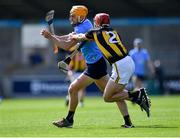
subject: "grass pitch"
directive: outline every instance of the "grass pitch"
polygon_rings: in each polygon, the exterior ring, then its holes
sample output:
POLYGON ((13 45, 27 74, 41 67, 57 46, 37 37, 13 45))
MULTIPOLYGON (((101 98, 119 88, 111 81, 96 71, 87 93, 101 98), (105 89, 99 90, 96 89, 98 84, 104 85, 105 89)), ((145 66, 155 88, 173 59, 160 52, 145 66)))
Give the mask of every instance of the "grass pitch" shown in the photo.
POLYGON ((147 119, 145 112, 141 112, 140 108, 136 105, 132 105, 131 103, 128 103, 129 111, 135 128, 127 129, 119 127, 123 122, 122 116, 114 103, 105 103, 101 97, 86 97, 85 102, 85 106, 82 108, 78 107, 75 116, 74 128, 58 128, 52 125, 52 121, 66 116, 67 108, 64 104, 64 98, 49 98, 37 99, 39 98, 31 99, 16 99, 4 100, 0 105, 0 137, 180 137, 180 96, 155 96, 151 98, 152 104, 152 108, 151 117, 147 119))

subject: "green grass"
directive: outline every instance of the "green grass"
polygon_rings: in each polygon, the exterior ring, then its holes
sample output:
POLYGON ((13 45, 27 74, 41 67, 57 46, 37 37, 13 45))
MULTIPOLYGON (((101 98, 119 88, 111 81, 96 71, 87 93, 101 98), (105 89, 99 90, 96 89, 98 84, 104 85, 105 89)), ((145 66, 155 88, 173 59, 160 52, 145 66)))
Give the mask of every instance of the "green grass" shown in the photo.
POLYGON ((79 106, 76 112, 74 127, 72 128, 58 128, 52 125, 52 121, 66 116, 67 109, 64 105, 64 98, 60 98, 26 99, 16 99, 4 100, 0 105, 0 137, 9 137, 7 136, 16 137, 57 137, 121 137, 176 137, 180 136, 180 96, 166 96, 162 97, 158 96, 151 97, 152 105, 152 114, 151 118, 147 118, 145 112, 141 112, 139 107, 128 102, 129 111, 134 124, 137 127, 130 129, 125 129, 120 127, 121 124, 123 124, 123 120, 115 104, 111 103, 105 103, 101 97, 86 97, 85 102, 85 107, 81 108, 79 106))

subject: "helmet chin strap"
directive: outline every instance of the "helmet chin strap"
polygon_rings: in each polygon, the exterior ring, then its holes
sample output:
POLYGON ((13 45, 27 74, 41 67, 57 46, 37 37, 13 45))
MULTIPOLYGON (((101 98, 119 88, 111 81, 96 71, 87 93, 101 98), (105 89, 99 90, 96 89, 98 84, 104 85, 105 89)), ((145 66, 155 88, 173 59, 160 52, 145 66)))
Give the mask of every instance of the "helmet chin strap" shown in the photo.
POLYGON ((85 21, 86 17, 85 17, 81 20, 80 16, 78 16, 78 23, 81 23, 85 21))
POLYGON ((102 26, 98 25, 95 23, 94 22, 94 27, 97 28, 102 28, 102 26))
POLYGON ((81 19, 79 15, 77 18, 78 18, 78 23, 81 23, 81 19))
POLYGON ((78 16, 77 19, 77 23, 76 24, 72 24, 73 28, 74 27, 82 23, 83 22, 85 22, 83 21, 87 18, 85 18, 81 20, 80 16, 78 16))

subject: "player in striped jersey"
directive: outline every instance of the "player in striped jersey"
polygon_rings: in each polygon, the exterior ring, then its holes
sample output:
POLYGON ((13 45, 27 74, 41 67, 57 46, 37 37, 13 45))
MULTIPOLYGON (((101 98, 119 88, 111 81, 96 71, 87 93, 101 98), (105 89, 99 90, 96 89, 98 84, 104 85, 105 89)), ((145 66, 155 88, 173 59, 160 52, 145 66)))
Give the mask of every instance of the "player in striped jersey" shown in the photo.
POLYGON ((130 100, 138 104, 143 109, 146 111, 148 118, 150 114, 150 101, 144 88, 140 89, 139 93, 135 92, 131 93, 124 89, 129 80, 132 76, 134 72, 135 68, 135 67, 134 63, 132 59, 128 54, 127 50, 123 44, 122 43, 120 36, 117 32, 117 31, 110 27, 110 19, 108 14, 104 13, 100 13, 95 15, 94 19, 94 23, 95 29, 93 29, 89 31, 85 34, 72 34, 71 39, 82 41, 87 40, 94 40, 106 59, 112 66, 112 74, 105 88, 103 96, 106 103, 107 102, 116 102, 122 100, 130 100), (139 98, 138 100, 139 95, 142 98, 139 102, 139 98))

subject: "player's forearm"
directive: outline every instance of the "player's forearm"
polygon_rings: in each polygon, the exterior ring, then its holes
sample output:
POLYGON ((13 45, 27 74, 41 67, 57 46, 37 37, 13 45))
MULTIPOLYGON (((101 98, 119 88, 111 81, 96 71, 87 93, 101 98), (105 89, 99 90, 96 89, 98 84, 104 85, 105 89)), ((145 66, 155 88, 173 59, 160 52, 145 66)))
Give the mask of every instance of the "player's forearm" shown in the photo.
POLYGON ((57 39, 58 38, 60 40, 68 40, 69 36, 70 35, 63 35, 61 36, 55 35, 57 39))
POLYGON ((52 35, 51 37, 51 41, 57 46, 60 48, 65 50, 69 50, 70 48, 76 44, 77 44, 77 41, 73 40, 70 40, 68 41, 61 38, 56 37, 58 36, 52 35))
POLYGON ((153 64, 151 60, 148 61, 148 66, 152 74, 156 73, 155 72, 155 70, 153 64))

